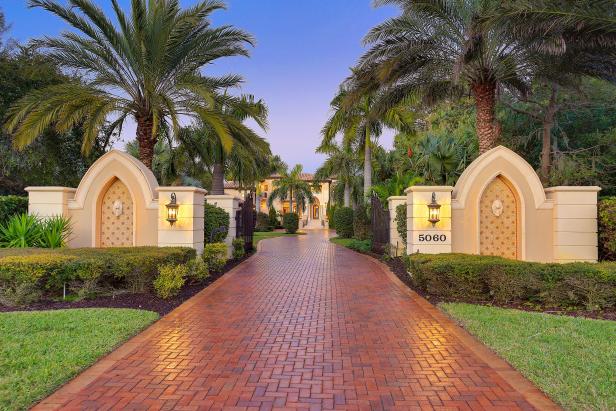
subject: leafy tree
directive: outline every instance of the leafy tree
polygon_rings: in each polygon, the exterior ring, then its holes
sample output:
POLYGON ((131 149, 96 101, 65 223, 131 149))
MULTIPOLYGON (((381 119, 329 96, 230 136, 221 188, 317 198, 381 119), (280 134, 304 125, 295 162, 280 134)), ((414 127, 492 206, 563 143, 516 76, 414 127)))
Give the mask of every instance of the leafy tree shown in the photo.
POLYGON ((482 24, 481 17, 489 14, 497 3, 490 0, 482 0, 469 2, 426 0, 375 0, 376 5, 394 4, 402 9, 401 15, 390 19, 372 29, 363 41, 372 47, 360 60, 353 76, 349 80, 358 101, 367 93, 377 93, 381 111, 399 104, 401 100, 413 96, 428 105, 467 93, 473 96, 476 109, 476 130, 480 152, 485 152, 494 146, 501 130, 495 118, 496 94, 500 87, 524 94, 528 89, 528 78, 532 73, 533 63, 532 54, 500 26, 482 24))
POLYGON ((241 78, 231 75, 218 78, 202 76, 198 70, 220 58, 248 54, 245 45, 254 42, 248 34, 231 26, 211 27, 210 16, 212 12, 224 8, 224 4, 216 0, 200 0, 192 7, 182 10, 178 0, 131 0, 131 16, 127 15, 120 7, 117 1, 112 1, 116 24, 91 0, 69 0, 67 7, 56 0, 29 0, 29 6, 45 9, 61 18, 76 31, 66 31, 60 38, 46 38, 36 41, 36 45, 45 49, 49 57, 61 67, 85 74, 80 81, 69 81, 44 87, 31 92, 12 107, 6 127, 20 148, 33 142, 49 125, 62 134, 79 123, 83 130, 83 151, 88 151, 108 119, 115 118, 108 131, 120 129, 127 117, 133 117, 137 124, 136 138, 139 146, 139 157, 148 167, 152 167, 152 160, 160 126, 168 123, 176 133, 180 127, 180 116, 196 118, 212 127, 231 146, 231 135, 214 105, 225 98, 218 94, 218 90, 239 85, 241 78))
POLYGON ((302 165, 298 164, 289 172, 285 170, 281 173, 280 178, 276 179, 273 183, 274 188, 268 199, 268 206, 272 206, 273 202, 277 199, 284 200, 289 199, 290 213, 294 211, 293 205, 295 200, 298 209, 305 209, 306 203, 313 201, 312 189, 309 183, 302 179, 303 170, 302 165))
POLYGON ((354 153, 349 143, 341 145, 333 144, 325 150, 328 156, 324 163, 318 168, 315 174, 315 180, 322 180, 334 178, 343 186, 343 202, 345 207, 350 207, 351 203, 351 197, 354 186, 354 181, 359 173, 360 167, 360 160, 356 153, 354 153))
POLYGON ((386 180, 382 183, 372 187, 373 192, 377 194, 382 203, 387 204, 387 198, 394 196, 402 196, 407 188, 422 183, 423 179, 411 173, 402 174, 397 172, 395 175, 386 180))
POLYGON ((364 164, 363 168, 364 176, 364 198, 368 198, 372 184, 372 151, 377 144, 377 140, 386 126, 400 129, 411 126, 412 118, 412 113, 399 104, 381 112, 376 111, 374 105, 376 96, 367 94, 351 104, 344 104, 348 96, 348 92, 343 87, 331 103, 333 113, 323 128, 323 139, 318 151, 325 152, 334 144, 336 137, 339 133, 343 133, 343 145, 355 147, 362 151, 364 155, 364 164))

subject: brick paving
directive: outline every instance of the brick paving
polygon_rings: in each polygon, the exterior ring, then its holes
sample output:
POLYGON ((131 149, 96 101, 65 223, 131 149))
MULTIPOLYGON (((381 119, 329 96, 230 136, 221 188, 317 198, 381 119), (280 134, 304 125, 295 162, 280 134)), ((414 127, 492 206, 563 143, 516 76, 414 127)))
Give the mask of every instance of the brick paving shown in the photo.
POLYGON ((470 410, 493 409, 556 409, 555 405, 515 371, 456 326, 436 309, 408 289, 377 261, 328 242, 326 231, 290 238, 278 238, 261 242, 261 250, 253 257, 95 365, 38 405, 37 409, 91 409, 258 410, 284 409, 409 410, 415 409, 470 410))

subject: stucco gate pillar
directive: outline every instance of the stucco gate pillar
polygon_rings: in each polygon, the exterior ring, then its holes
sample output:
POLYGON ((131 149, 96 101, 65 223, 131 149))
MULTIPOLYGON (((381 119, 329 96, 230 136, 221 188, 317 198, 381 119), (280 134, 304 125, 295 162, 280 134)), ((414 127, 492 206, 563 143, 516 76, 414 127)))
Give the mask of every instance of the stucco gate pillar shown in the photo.
POLYGON ((405 190, 407 201, 407 253, 424 253, 429 254, 448 253, 452 253, 452 237, 451 200, 453 187, 449 186, 412 186, 405 190), (428 205, 432 200, 432 193, 435 193, 436 201, 440 206, 440 221, 434 225, 428 221, 429 215, 428 205))
POLYGON ((202 254, 204 246, 204 206, 206 190, 194 187, 161 187, 157 188, 159 205, 158 232, 158 246, 163 247, 175 246, 180 247, 191 247, 196 249, 198 254, 202 254), (172 225, 166 220, 167 216, 167 209, 166 205, 170 202, 172 193, 175 193, 179 207, 178 212, 177 221, 172 225))
POLYGON ((390 218, 389 227, 390 227, 389 234, 389 238, 390 248, 391 252, 394 256, 403 255, 405 250, 406 246, 403 239, 401 238, 397 229, 396 213, 396 209, 399 205, 406 204, 407 200, 407 196, 393 196, 388 198, 388 205, 390 218))
POLYGON ((25 189, 28 193, 29 198, 28 213, 41 218, 55 217, 56 216, 69 217, 68 207, 68 203, 74 196, 76 189, 65 187, 28 187, 25 189))
POLYGON ((232 253, 232 242, 236 235, 236 218, 235 220, 236 213, 239 208, 240 199, 231 195, 206 195, 206 201, 210 204, 214 205, 223 209, 229 214, 229 228, 227 236, 224 241, 227 245, 227 253, 230 257, 232 253))

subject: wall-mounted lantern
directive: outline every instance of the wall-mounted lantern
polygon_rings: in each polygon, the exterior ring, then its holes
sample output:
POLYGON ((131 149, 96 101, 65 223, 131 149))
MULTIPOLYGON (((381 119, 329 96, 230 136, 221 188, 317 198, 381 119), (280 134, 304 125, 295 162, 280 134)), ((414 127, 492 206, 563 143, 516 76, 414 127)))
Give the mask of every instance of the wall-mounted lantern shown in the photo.
POLYGON ((433 228, 440 220, 440 211, 441 205, 436 202, 436 195, 434 191, 432 194, 432 199, 431 203, 427 205, 429 210, 429 216, 428 221, 432 224, 433 228))
POLYGON ((180 204, 177 204, 176 194, 172 192, 171 196, 171 200, 170 203, 166 204, 167 214, 167 218, 166 220, 173 226, 177 220, 179 205, 180 204))

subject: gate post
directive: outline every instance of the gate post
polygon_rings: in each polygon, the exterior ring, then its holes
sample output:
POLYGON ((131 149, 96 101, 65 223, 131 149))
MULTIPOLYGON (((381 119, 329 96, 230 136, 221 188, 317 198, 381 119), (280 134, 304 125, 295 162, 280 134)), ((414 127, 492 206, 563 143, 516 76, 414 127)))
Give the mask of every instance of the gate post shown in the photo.
POLYGON ((429 254, 452 253, 452 224, 451 201, 453 186, 413 186, 406 189, 407 199, 407 254, 419 252, 429 254), (434 193, 436 201, 440 206, 439 213, 440 221, 433 225, 429 220, 429 210, 428 205, 432 202, 432 193, 434 193))
POLYGON ((204 245, 204 197, 207 191, 201 188, 172 186, 174 187, 161 187, 157 188, 159 209, 158 216, 158 247, 165 247, 173 246, 177 247, 191 247, 196 249, 198 254, 202 254, 204 245), (171 200, 171 194, 175 194, 176 201, 179 206, 177 210, 177 221, 172 224, 167 221, 167 205, 171 200))
POLYGON ((227 245, 227 252, 229 258, 232 253, 232 242, 236 235, 237 226, 236 219, 236 213, 239 207, 240 200, 232 195, 207 195, 206 200, 207 202, 223 209, 229 214, 229 228, 227 236, 224 241, 227 245))

